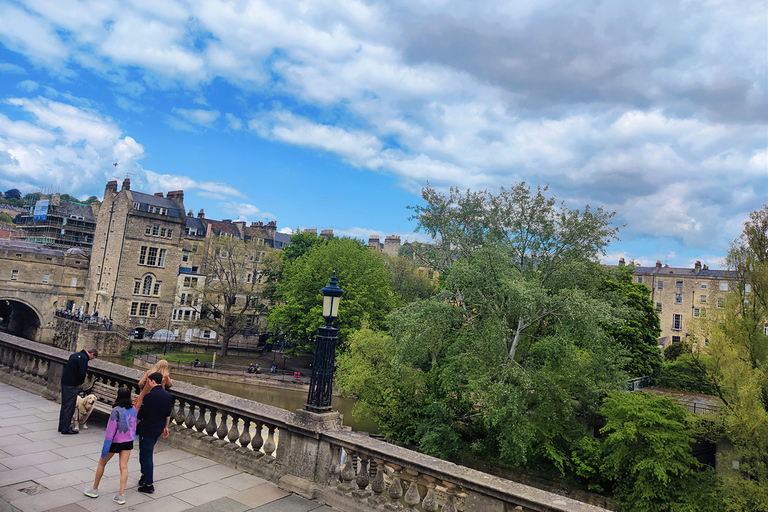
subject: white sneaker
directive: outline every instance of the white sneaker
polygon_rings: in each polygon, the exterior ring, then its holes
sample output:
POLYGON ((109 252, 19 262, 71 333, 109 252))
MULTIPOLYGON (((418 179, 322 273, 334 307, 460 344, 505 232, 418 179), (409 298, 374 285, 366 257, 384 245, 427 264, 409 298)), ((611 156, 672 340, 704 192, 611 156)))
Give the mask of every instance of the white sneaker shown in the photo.
POLYGON ((98 489, 95 489, 89 488, 85 490, 84 489, 84 494, 89 497, 92 498, 97 498, 98 496, 98 489))
POLYGON ((125 503, 125 499, 124 495, 116 495, 113 499, 113 501, 120 505, 126 504, 125 503))

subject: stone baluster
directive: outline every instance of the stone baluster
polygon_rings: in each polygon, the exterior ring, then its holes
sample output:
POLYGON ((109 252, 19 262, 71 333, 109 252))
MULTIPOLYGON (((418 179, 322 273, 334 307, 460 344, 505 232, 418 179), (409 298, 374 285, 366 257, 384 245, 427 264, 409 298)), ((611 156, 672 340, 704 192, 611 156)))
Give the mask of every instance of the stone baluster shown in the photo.
POLYGON ((421 500, 419 492, 417 483, 418 477, 418 471, 411 469, 406 469, 406 471, 410 476, 410 485, 404 496, 404 500, 407 505, 409 505, 408 512, 416 512, 415 506, 419 504, 421 500))
POLYGON ((186 403, 184 399, 178 398, 178 407, 176 410, 175 421, 178 425, 182 425, 184 423, 185 417, 184 411, 186 406, 186 403))
POLYGON ((329 479, 330 485, 336 485, 339 483, 340 471, 341 473, 340 461, 341 447, 336 445, 332 445, 330 449, 331 449, 331 459, 329 465, 329 479))
POLYGON ((189 409, 186 417, 184 421, 184 425, 189 429, 193 428, 195 424, 195 415, 194 413, 196 405, 189 401, 189 409))
POLYGON ((213 436, 217 431, 216 420, 217 414, 217 410, 213 408, 208 408, 208 421, 204 427, 205 431, 209 436, 213 436))
POLYGON ((358 459, 359 463, 358 468, 356 479, 356 483, 359 489, 362 490, 366 489, 369 485, 370 479, 368 469, 369 471, 369 463, 368 459, 364 458, 364 455, 361 455, 358 459))
POLYGON ((243 430, 238 440, 241 447, 247 448, 251 440, 250 431, 250 425, 251 421, 247 418, 243 418, 243 430))
POLYGON ((345 449, 347 453, 347 459, 342 468, 341 469, 341 477, 343 481, 342 487, 345 489, 354 489, 355 485, 354 482, 356 477, 353 462, 355 456, 355 453, 349 450, 345 449))
POLYGON ((224 412, 220 412, 220 422, 217 430, 216 431, 216 436, 221 440, 225 440, 228 433, 227 421, 230 416, 224 412))
POLYGON ((198 432, 204 432, 207 425, 206 416, 206 408, 203 404, 199 404, 198 407, 199 413, 195 423, 195 427, 198 432))
POLYGON ((458 512, 455 504, 456 489, 456 485, 452 483, 443 481, 443 485, 446 489, 446 499, 440 512, 458 512))
POLYGON ((393 471, 393 476, 392 481, 388 490, 388 495, 392 501, 386 505, 394 511, 403 508, 399 501, 403 494, 403 490, 401 476, 402 467, 395 464, 391 464, 393 471))
POLYGON ((236 443, 240 436, 239 428, 239 424, 240 418, 237 416, 232 416, 232 423, 230 428, 226 435, 227 440, 231 443, 236 443))
POLYGON ((386 489, 386 483, 384 477, 385 468, 383 459, 374 458, 373 460, 376 465, 376 474, 374 478, 371 482, 371 490, 374 494, 368 500, 374 505, 379 505, 385 503, 386 499, 383 495, 383 493, 386 489))
POLYGON ((422 506, 425 512, 435 512, 439 509, 439 504, 437 500, 435 491, 436 485, 435 478, 425 475, 424 478, 427 482, 427 491, 424 498, 422 502, 422 506))
POLYGON ((263 436, 263 423, 259 421, 255 421, 256 427, 253 439, 252 438, 251 445, 255 454, 259 457, 262 455, 261 450, 264 443, 263 436))
POLYGON ((263 450, 266 456, 272 456, 272 454, 276 448, 276 444, 274 438, 275 427, 271 425, 268 425, 268 434, 265 444, 264 442, 263 450))

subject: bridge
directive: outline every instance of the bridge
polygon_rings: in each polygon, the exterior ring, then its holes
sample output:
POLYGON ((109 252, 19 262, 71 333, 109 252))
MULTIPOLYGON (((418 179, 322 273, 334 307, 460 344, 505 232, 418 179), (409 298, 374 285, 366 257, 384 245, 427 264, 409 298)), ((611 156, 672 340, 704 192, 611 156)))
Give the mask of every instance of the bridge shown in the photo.
POLYGON ((76 308, 82 305, 84 290, 89 264, 86 256, 81 249, 72 249, 64 251, 47 248, 36 244, 11 240, 1 240, 0 245, 0 298, 0 330, 28 339, 46 342, 51 342, 54 336, 55 324, 54 314, 57 308, 76 308))
MULTIPOLYGON (((375 512, 393 510, 440 512, 528 512, 601 512, 605 509, 428 456, 371 437, 343 426, 338 413, 316 414, 302 410, 288 411, 178 381, 173 388, 174 405, 169 446, 192 453, 197 456, 270 482, 283 491, 329 510, 348 512, 375 512)), ((0 332, 0 381, 49 400, 59 397, 61 372, 71 353, 0 332)), ((136 391, 142 372, 96 359, 90 362, 88 379, 114 386, 126 386, 136 391)), ((214 474, 201 473, 197 483, 203 486, 218 481, 214 474)), ((0 423, 0 441, 14 434, 4 429, 14 423, 2 419, 0 423)), ((30 492, 48 492, 44 484, 29 485, 30 492)), ((263 510, 315 510, 298 506, 263 510)), ((0 485, 7 471, 0 462, 0 485)), ((57 452, 77 456, 79 452, 65 450, 57 452)), ((242 506, 219 510, 248 510, 242 506)), ((38 425, 39 432, 50 430, 38 425)), ((48 415, 55 418, 55 410, 48 415)))

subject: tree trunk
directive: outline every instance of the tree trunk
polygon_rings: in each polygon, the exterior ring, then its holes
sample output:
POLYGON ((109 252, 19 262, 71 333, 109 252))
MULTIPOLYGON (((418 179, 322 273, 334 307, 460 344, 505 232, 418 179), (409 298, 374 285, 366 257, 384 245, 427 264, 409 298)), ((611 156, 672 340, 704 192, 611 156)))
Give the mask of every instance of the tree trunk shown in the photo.
POLYGON ((518 325, 513 341, 511 349, 510 347, 509 357, 511 361, 514 361, 516 350, 520 340, 521 333, 524 328, 523 318, 519 318, 518 325))

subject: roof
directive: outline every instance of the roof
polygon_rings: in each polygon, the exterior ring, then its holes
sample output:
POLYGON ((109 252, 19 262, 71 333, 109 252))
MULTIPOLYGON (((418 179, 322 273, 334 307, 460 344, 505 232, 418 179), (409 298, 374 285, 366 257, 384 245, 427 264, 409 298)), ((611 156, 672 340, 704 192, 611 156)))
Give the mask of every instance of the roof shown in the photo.
POLYGON ((211 226, 212 232, 217 235, 224 233, 240 238, 240 233, 236 225, 231 222, 227 222, 205 219, 205 223, 211 226))
POLYGON ((61 201, 59 205, 54 207, 56 212, 63 216, 68 217, 72 215, 83 218, 83 219, 91 222, 95 222, 95 218, 91 206, 83 204, 61 201))
POLYGON ((651 267, 641 267, 635 267, 634 272, 636 274, 644 274, 671 275, 678 277, 699 277, 722 278, 726 278, 731 277, 731 272, 724 270, 714 270, 702 268, 697 272, 694 268, 685 268, 664 266, 660 267, 655 266, 651 267))
POLYGON ((22 241, 18 240, 0 239, 0 249, 16 250, 26 252, 32 252, 40 254, 45 254, 55 256, 64 256, 65 251, 53 249, 47 246, 38 243, 22 241))
POLYGON ((186 219, 186 227, 189 228, 202 230, 203 235, 206 229, 203 222, 201 219, 195 217, 187 216, 186 219))
POLYGON ((284 246, 290 245, 290 239, 291 235, 286 233, 276 232, 274 240, 275 240, 275 248, 281 248, 284 246))
POLYGON ((177 204, 172 200, 165 197, 157 196, 135 191, 130 191, 134 202, 159 207, 166 208, 168 211, 167 215, 171 217, 184 217, 184 214, 177 204))

